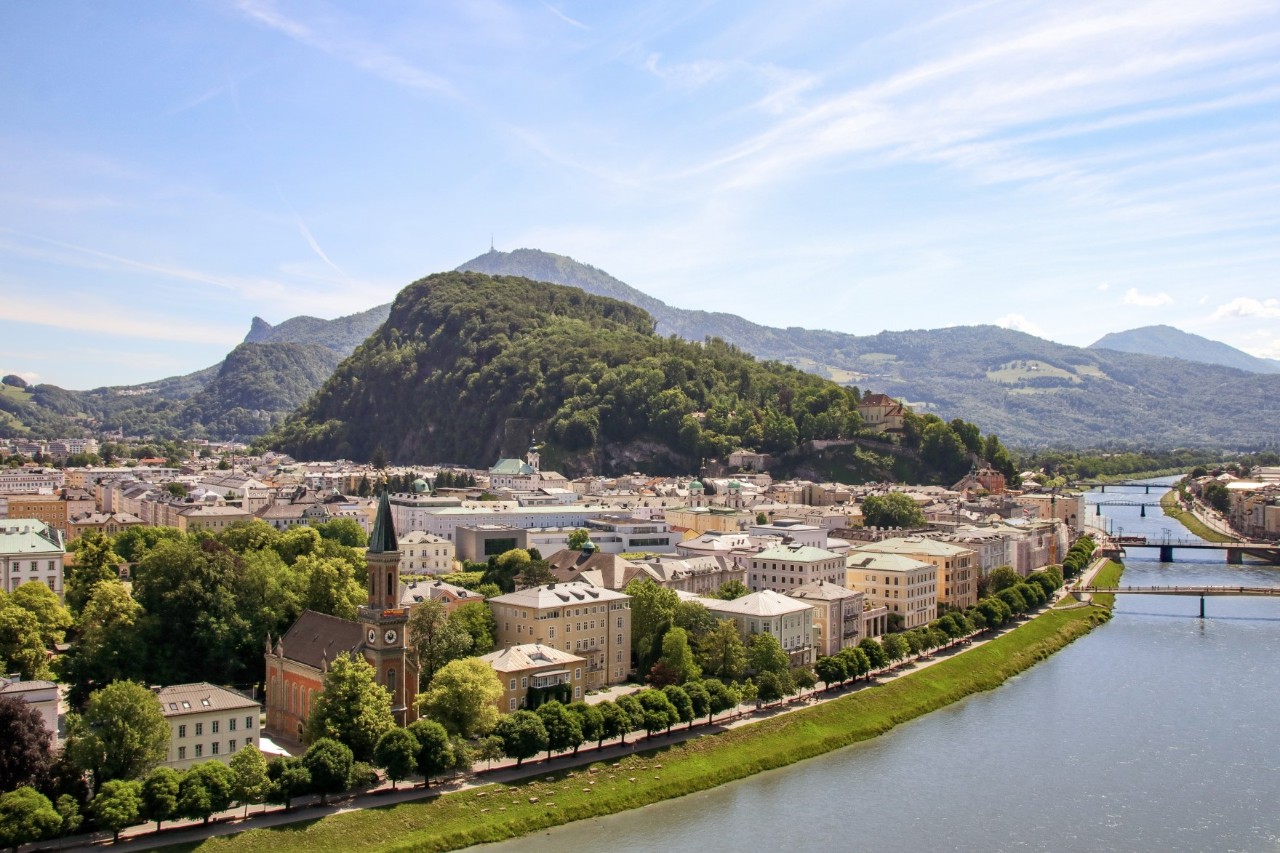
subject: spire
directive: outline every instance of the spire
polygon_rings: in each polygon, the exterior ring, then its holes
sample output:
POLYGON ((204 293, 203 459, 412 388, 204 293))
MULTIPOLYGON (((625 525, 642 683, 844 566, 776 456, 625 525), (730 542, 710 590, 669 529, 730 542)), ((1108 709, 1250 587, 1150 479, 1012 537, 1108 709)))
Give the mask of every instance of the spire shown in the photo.
POLYGON ((384 491, 381 495, 375 520, 369 540, 367 552, 371 554, 382 553, 398 552, 398 543, 390 508, 388 493, 384 491))

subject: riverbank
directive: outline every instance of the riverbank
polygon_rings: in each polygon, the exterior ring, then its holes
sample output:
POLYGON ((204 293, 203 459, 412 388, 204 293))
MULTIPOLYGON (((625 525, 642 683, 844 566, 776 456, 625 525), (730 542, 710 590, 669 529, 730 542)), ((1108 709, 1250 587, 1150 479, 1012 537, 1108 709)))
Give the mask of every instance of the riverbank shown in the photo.
POLYGON ((1193 534, 1210 542, 1221 543, 1238 541, 1239 537, 1227 534, 1206 523, 1198 514, 1182 507, 1179 498, 1178 491, 1174 489, 1161 496, 1160 503, 1163 511, 1166 516, 1173 518, 1183 525, 1193 534))
POLYGON ((646 751, 581 767, 553 772, 532 770, 533 776, 505 785, 490 785, 437 798, 353 812, 270 830, 257 830, 184 848, 190 850, 307 851, 336 849, 442 851, 515 837, 572 821, 615 813, 706 789, 792 763, 883 734, 899 724, 1001 684, 1109 619, 1109 607, 1094 606, 1067 610, 1049 609, 1022 625, 980 645, 869 689, 862 689, 836 699, 674 745, 651 747, 648 740, 637 745, 646 751))

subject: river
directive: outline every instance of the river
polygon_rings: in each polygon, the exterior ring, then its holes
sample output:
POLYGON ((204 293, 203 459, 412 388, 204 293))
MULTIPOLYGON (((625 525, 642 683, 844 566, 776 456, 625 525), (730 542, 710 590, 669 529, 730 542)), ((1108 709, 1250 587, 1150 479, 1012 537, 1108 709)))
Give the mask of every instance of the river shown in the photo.
MULTIPOLYGON (((880 738, 706 792, 484 848, 486 852, 559 853, 566 851, 782 851, 803 849, 898 851, 1275 851, 1280 848, 1280 729, 1272 716, 1280 706, 1280 600, 1268 598, 1209 598, 1206 620, 1198 619, 1198 598, 1119 595, 1113 620, 997 690, 973 697, 900 727, 880 738)), ((1280 587, 1280 569, 1254 564, 1230 567, 1223 561, 1181 559, 1161 564, 1145 549, 1127 558, 1124 585, 1211 584, 1280 587)), ((1192 537, 1186 529, 1154 508, 1142 519, 1138 507, 1103 507, 1103 515, 1129 535, 1192 537)), ((1089 495, 1089 503, 1136 499, 1114 491, 1089 495)))

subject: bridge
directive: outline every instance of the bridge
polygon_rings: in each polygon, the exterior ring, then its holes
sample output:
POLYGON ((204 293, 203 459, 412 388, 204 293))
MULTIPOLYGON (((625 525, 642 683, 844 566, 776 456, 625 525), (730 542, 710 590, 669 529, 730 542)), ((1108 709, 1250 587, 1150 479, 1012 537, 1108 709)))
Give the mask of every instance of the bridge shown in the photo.
POLYGON ((1162 509, 1162 505, 1157 502, 1129 501, 1119 500, 1117 501, 1100 501, 1093 504, 1095 507, 1095 515, 1102 516, 1102 507, 1140 507, 1140 517, 1146 517, 1146 508, 1162 509))
POLYGON ((1072 590, 1071 593, 1076 600, 1084 600, 1084 595, 1099 594, 1129 594, 1152 595, 1198 596, 1200 600, 1199 618, 1205 618, 1205 598, 1212 596, 1247 596, 1280 597, 1280 587, 1253 587, 1205 586, 1162 586, 1140 587, 1096 587, 1090 586, 1072 590))
POLYGON ((1141 489, 1146 494, 1150 494, 1153 488, 1159 491, 1166 491, 1171 487, 1166 484, 1090 481, 1077 481, 1072 487, 1081 487, 1098 488, 1102 493, 1106 493, 1107 489, 1141 489))
POLYGON ((1174 558, 1174 550, 1213 551, 1225 553, 1227 564, 1239 565, 1243 563, 1243 558, 1247 556, 1274 565, 1280 565, 1280 545, 1249 542, 1214 543, 1199 539, 1162 539, 1158 541, 1134 541, 1135 537, 1126 537, 1119 550, 1121 555, 1131 549, 1159 549, 1159 559, 1163 562, 1172 562, 1174 558))

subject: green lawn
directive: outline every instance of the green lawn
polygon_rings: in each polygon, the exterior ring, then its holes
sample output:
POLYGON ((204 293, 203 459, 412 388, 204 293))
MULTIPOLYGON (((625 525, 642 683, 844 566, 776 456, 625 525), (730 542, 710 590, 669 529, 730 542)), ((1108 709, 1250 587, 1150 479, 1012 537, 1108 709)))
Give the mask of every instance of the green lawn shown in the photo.
POLYGON ((729 731, 574 771, 546 772, 512 786, 498 785, 446 795, 435 800, 353 812, 273 830, 256 830, 185 848, 204 851, 263 851, 267 853, 328 850, 443 851, 514 837, 575 820, 614 813, 695 792, 770 769, 780 767, 882 734, 896 725, 998 685, 1035 664, 1109 618, 1108 609, 1084 608, 1067 612, 1051 610, 987 644, 885 684, 826 703, 729 731))
POLYGON ((1176 519, 1194 534, 1210 542, 1220 543, 1237 541, 1234 537, 1228 536, 1204 524, 1197 516, 1181 507, 1176 491, 1170 491, 1163 496, 1160 502, 1165 515, 1176 519))

